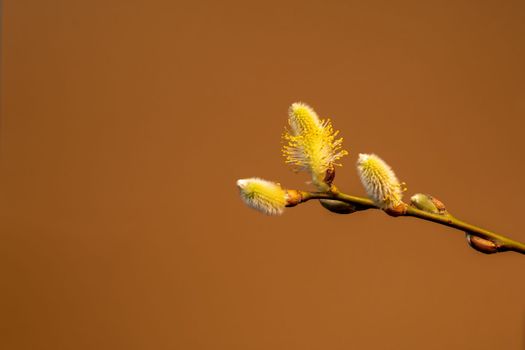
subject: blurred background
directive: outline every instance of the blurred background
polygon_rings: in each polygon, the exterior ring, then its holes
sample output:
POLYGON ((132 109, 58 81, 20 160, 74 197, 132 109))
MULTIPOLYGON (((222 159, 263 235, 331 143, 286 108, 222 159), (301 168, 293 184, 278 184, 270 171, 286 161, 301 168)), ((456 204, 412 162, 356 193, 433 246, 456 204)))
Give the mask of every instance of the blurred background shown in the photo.
POLYGON ((279 153, 289 104, 298 100, 312 105, 321 116, 331 118, 350 153, 337 170, 336 185, 345 192, 364 196, 354 168, 358 153, 379 153, 408 185, 407 198, 418 191, 438 196, 457 217, 525 242, 523 223, 525 80, 525 3, 521 1, 208 1, 118 0, 110 1, 20 0, 3 2, 2 21, 0 156, 0 348, 10 349, 525 349, 525 257, 512 252, 487 256, 470 249, 461 232, 411 218, 394 219, 373 210, 346 216, 331 214, 314 201, 288 210, 282 217, 267 217, 243 205, 234 181, 257 175, 292 188, 308 189, 306 174, 294 174, 279 153))

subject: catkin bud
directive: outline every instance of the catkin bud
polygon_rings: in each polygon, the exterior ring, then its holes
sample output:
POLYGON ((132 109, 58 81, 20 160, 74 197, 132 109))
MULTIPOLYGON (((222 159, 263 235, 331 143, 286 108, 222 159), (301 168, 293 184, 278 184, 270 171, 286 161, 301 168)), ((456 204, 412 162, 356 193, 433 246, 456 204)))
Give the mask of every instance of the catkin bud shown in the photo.
POLYGON ((279 184, 258 178, 250 178, 246 179, 241 179, 236 182, 239 189, 241 198, 248 206, 269 215, 280 215, 282 214, 287 203, 287 193, 279 184))
POLYGON ((399 211, 398 214, 402 214, 402 211, 405 206, 402 201, 403 189, 392 169, 380 158, 374 154, 360 154, 357 163, 358 174, 369 198, 378 206, 388 212, 394 212, 399 211))
POLYGON ((311 107, 303 103, 293 103, 289 109, 288 118, 289 129, 283 135, 284 144, 282 150, 283 155, 286 163, 294 165, 300 170, 306 171, 311 175, 313 184, 321 191, 325 191, 330 188, 335 175, 335 167, 339 159, 348 153, 347 151, 342 149, 342 138, 337 138, 338 131, 334 131, 330 120, 326 119, 322 120, 311 107))
POLYGON ((445 205, 441 201, 434 197, 430 195, 418 193, 411 197, 410 201, 412 206, 418 209, 431 213, 443 215, 447 215, 447 211, 445 205))

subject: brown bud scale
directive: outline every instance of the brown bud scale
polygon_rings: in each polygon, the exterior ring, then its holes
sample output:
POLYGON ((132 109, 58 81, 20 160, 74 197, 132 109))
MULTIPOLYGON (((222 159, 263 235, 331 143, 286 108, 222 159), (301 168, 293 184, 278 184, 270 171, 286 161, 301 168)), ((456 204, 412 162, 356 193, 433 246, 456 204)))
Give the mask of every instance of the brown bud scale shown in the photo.
POLYGON ((408 205, 403 202, 392 208, 387 208, 383 210, 389 215, 394 217, 401 216, 405 214, 406 214, 407 209, 408 205))
POLYGON ((302 196, 300 192, 296 190, 286 190, 286 207, 292 207, 302 202, 302 196))
POLYGON ((466 235, 468 244, 474 249, 482 253, 486 254, 490 254, 497 253, 499 250, 498 245, 496 244, 492 241, 475 236, 467 233, 466 235))

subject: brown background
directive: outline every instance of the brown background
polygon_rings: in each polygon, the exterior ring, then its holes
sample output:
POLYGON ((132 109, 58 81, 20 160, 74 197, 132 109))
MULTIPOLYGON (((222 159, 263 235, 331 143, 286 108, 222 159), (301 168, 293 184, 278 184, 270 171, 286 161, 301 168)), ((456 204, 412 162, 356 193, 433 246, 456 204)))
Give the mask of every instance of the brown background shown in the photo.
POLYGON ((0 199, 0 348, 5 349, 525 349, 525 257, 513 253, 485 256, 468 248, 461 232, 409 218, 393 219, 374 211, 341 217, 323 210, 315 201, 287 211, 283 217, 266 217, 242 205, 234 182, 238 178, 258 176, 305 189, 306 174, 293 174, 280 157, 280 138, 289 104, 299 100, 309 103, 324 117, 331 117, 350 152, 336 178, 339 188, 354 194, 364 194, 353 168, 358 152, 375 152, 388 161, 409 188, 408 195, 420 191, 436 194, 457 216, 523 241, 525 78, 525 4, 521 1, 382 2, 312 1, 261 2, 225 1, 5 1, 2 22, 1 194, 0 199))

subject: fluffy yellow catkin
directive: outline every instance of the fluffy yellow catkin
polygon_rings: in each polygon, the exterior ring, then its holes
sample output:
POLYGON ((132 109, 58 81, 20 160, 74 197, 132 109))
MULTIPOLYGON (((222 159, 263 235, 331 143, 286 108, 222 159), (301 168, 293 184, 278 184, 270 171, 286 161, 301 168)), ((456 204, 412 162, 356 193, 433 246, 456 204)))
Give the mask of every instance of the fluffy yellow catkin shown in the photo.
POLYGON ((242 200, 250 207, 269 215, 280 215, 282 214, 287 203, 287 193, 279 184, 258 178, 249 178, 245 179, 241 179, 236 182, 239 189, 242 200))
POLYGON ((362 183, 370 199, 374 201, 374 203, 383 209, 394 208, 401 204, 402 202, 403 189, 392 169, 380 158, 374 154, 360 154, 358 158, 357 165, 358 173, 362 183))
POLYGON ((328 171, 333 171, 334 165, 341 165, 335 162, 349 152, 342 149, 342 138, 335 139, 339 132, 333 130, 330 119, 321 120, 313 109, 309 106, 300 102, 291 104, 288 115, 289 115, 288 122, 290 129, 285 131, 283 137, 285 144, 282 150, 286 163, 295 165, 301 170, 306 171, 311 174, 313 184, 320 190, 326 190, 330 187, 326 180, 328 171))

